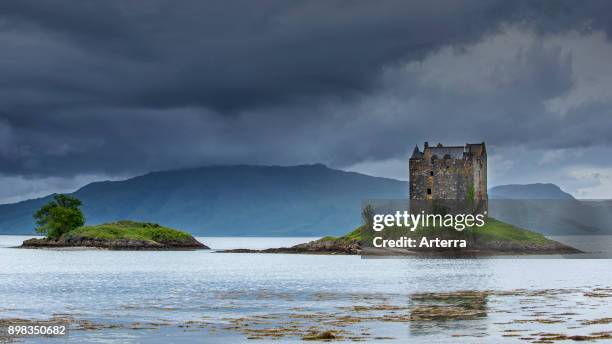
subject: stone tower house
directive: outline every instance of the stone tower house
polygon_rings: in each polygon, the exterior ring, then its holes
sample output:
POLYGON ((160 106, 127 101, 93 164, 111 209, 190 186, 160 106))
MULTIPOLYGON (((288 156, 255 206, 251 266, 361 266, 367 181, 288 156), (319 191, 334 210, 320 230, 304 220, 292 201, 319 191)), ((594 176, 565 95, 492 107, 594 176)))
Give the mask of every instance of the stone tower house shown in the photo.
POLYGON ((410 200, 451 200, 468 201, 472 204, 484 204, 486 210, 487 192, 487 159, 485 143, 471 144, 465 144, 465 146, 444 146, 440 143, 434 147, 430 147, 425 141, 423 152, 416 146, 409 161, 410 179, 410 200))

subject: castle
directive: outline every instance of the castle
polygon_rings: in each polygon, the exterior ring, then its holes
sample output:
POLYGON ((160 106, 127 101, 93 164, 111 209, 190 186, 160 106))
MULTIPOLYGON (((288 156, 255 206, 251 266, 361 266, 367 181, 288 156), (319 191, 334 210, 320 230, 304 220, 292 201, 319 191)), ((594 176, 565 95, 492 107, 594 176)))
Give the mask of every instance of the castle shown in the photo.
POLYGON ((444 146, 439 143, 434 147, 430 147, 425 141, 423 152, 416 146, 409 161, 410 181, 410 200, 451 200, 468 201, 472 204, 483 204, 486 210, 487 192, 487 156, 484 142, 476 144, 465 144, 465 146, 444 146))

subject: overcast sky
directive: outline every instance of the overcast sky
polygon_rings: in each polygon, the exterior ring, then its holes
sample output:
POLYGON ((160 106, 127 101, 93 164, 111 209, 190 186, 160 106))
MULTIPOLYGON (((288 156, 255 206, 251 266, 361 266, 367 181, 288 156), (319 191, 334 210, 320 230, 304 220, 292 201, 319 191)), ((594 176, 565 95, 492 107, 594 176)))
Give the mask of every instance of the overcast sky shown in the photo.
POLYGON ((415 144, 423 142, 453 144, 486 141, 489 154, 489 186, 511 183, 553 182, 580 198, 612 198, 612 2, 608 1, 260 1, 0 1, 0 204, 56 192, 71 191, 93 180, 125 178, 151 171, 212 164, 291 164, 324 163, 331 167, 407 180, 407 160, 415 144))

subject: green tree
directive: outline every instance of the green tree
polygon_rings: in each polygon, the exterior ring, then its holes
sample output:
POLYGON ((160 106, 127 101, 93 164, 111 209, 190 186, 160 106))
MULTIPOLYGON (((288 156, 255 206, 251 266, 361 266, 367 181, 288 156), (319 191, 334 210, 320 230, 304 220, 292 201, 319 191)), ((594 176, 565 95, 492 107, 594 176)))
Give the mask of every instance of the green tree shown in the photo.
POLYGON ((48 238, 55 239, 59 238, 62 234, 66 233, 81 226, 86 222, 83 213, 79 208, 82 204, 80 200, 74 197, 62 194, 54 195, 54 200, 42 206, 33 216, 36 220, 38 226, 36 229, 37 233, 45 234, 48 238))
POLYGON ((371 227, 373 223, 374 212, 374 207, 370 204, 366 204, 366 205, 362 207, 361 213, 362 221, 365 226, 369 228, 371 228, 371 227))

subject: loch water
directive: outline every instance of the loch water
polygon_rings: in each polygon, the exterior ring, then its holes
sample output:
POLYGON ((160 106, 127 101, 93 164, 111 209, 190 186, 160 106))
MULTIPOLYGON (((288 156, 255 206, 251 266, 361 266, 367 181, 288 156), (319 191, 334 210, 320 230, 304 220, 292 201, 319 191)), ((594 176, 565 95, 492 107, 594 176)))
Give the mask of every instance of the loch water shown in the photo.
POLYGON ((608 259, 363 259, 358 256, 324 255, 220 253, 215 251, 230 248, 260 248, 288 246, 314 238, 197 238, 214 249, 194 251, 133 251, 13 249, 27 236, 0 236, 0 319, 66 319, 75 324, 89 324, 71 330, 67 337, 55 338, 30 337, 21 339, 26 342, 216 343, 251 342, 256 339, 299 343, 307 333, 329 330, 347 340, 392 343, 409 341, 413 343, 471 343, 476 342, 519 343, 543 339, 537 334, 587 335, 612 331, 612 325, 597 320, 612 317, 612 261, 608 259))

